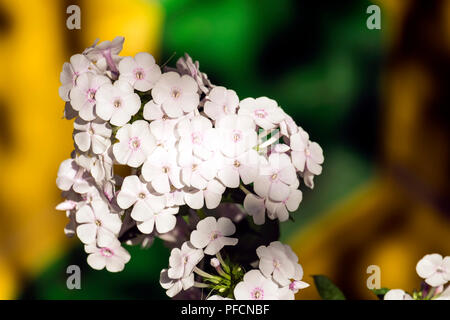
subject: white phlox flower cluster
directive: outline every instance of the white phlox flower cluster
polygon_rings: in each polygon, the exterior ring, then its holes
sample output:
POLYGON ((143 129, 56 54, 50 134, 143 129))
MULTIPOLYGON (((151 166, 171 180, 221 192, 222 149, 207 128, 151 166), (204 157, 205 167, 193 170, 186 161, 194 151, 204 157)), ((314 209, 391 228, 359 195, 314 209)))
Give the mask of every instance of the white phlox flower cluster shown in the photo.
POLYGON ((258 259, 255 264, 259 267, 245 272, 243 268, 239 263, 223 258, 222 249, 227 246, 235 246, 238 242, 237 238, 232 237, 236 230, 235 224, 228 218, 222 217, 218 219, 211 217, 207 217, 198 222, 196 228, 191 234, 190 239, 182 244, 181 248, 172 249, 169 261, 169 268, 161 270, 160 283, 169 297, 173 297, 183 291, 194 287, 203 290, 208 290, 206 295, 208 299, 216 300, 221 299, 250 300, 294 300, 294 294, 310 285, 302 281, 303 275, 303 269, 298 262, 298 258, 289 246, 277 241, 271 243, 267 246, 259 246, 256 251, 258 259))
POLYGON ((407 293, 401 289, 390 289, 384 296, 384 300, 450 300, 450 256, 443 257, 442 255, 435 253, 426 255, 416 264, 416 271, 419 276, 424 279, 421 290, 413 292, 412 295, 407 293))
MULTIPOLYGON (((76 235, 85 246, 88 264, 95 269, 106 269, 112 272, 122 271, 131 257, 122 244, 150 245, 155 236, 165 240, 176 228, 184 209, 196 211, 201 219, 187 241, 178 249, 173 249, 169 263, 170 267, 161 273, 161 283, 170 297, 195 285, 194 273, 197 265, 205 256, 215 255, 225 247, 235 245, 239 239, 231 237, 236 228, 230 219, 205 216, 204 211, 216 209, 223 202, 234 202, 240 205, 256 225, 263 225, 267 219, 285 221, 297 210, 302 199, 299 180, 312 189, 314 176, 321 174, 324 159, 321 147, 309 139, 309 135, 273 100, 266 97, 240 99, 235 91, 221 86, 212 85, 206 74, 199 71, 199 64, 186 54, 177 61, 176 68, 161 68, 150 53, 141 52, 133 56, 120 56, 124 41, 124 37, 117 37, 112 41, 96 42, 82 53, 73 55, 63 66, 60 78, 59 94, 66 103, 64 113, 66 119, 74 119, 74 150, 70 158, 63 161, 59 168, 56 182, 65 200, 56 207, 65 212, 69 220, 64 232, 69 236, 76 235)), ((267 247, 258 248, 260 268, 244 274, 242 282, 229 294, 235 298, 248 298, 245 292, 255 283, 260 283, 266 298, 293 298, 293 293, 306 285, 300 281, 303 273, 291 248, 274 241, 267 247)), ((258 300, 262 295, 253 293, 258 300)))

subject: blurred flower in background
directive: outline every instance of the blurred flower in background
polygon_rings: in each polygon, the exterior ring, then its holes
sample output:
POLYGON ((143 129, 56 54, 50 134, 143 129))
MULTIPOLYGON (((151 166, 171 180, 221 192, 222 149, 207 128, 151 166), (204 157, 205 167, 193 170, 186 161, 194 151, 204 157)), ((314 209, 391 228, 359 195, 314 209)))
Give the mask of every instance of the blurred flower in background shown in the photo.
MULTIPOLYGON (((241 98, 266 95, 277 100, 284 109, 321 143, 327 160, 322 175, 315 180, 315 192, 305 192, 302 205, 294 220, 281 224, 281 240, 292 245, 304 268, 306 282, 312 274, 326 274, 342 289, 348 298, 369 299, 374 297, 366 286, 368 265, 378 265, 381 269, 381 285, 393 288, 413 288, 416 282, 414 267, 417 261, 427 253, 436 252, 446 256, 450 253, 449 156, 448 80, 450 39, 450 3, 446 1, 322 1, 318 3, 307 1, 233 0, 211 1, 181 0, 140 0, 52 1, 14 2, 0 0, 0 208, 0 298, 165 298, 158 284, 160 272, 167 260, 170 252, 157 240, 150 249, 130 248, 133 258, 120 275, 92 270, 87 266, 81 245, 67 240, 62 232, 66 218, 53 209, 61 199, 55 184, 57 166, 73 149, 69 137, 72 131, 71 123, 62 119, 63 103, 58 97, 59 75, 63 62, 93 43, 95 39, 110 40, 119 35, 125 37, 124 56, 147 50, 161 64, 169 60, 171 65, 186 52, 201 63, 201 70, 207 73, 213 83, 219 83, 238 92, 241 98), (82 273, 82 290, 68 290, 66 286, 66 268, 73 264, 79 265, 82 273), (76 3, 81 9, 81 30, 66 29, 66 7, 76 3), (374 3, 381 7, 382 30, 368 30, 366 8, 374 3)), ((312 285, 298 294, 298 299, 319 298, 312 285)))

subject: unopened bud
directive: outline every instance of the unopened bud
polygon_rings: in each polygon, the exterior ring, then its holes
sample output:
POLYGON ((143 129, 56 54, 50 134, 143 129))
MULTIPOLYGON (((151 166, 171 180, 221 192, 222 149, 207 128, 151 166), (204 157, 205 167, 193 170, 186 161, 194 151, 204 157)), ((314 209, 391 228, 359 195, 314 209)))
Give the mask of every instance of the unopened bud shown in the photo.
POLYGON ((220 263, 218 259, 216 258, 212 258, 210 261, 211 266, 215 268, 218 268, 220 265, 220 263))

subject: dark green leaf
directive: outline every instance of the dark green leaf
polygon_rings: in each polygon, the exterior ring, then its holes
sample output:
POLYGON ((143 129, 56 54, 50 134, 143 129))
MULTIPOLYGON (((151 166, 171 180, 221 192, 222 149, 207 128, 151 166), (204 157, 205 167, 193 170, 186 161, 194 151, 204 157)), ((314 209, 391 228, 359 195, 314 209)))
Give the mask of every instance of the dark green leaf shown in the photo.
POLYGON ((380 299, 383 299, 384 295, 391 289, 385 288, 382 288, 378 289, 374 289, 370 290, 380 299))
POLYGON ((317 275, 313 276, 316 287, 319 294, 323 300, 345 300, 345 296, 344 295, 341 291, 330 279, 325 276, 321 275, 317 275))

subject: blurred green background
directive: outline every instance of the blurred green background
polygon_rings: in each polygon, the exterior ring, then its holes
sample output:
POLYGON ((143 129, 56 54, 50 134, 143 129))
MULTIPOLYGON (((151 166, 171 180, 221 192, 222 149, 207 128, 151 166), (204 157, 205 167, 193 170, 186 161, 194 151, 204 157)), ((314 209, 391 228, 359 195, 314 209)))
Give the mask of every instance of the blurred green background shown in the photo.
MULTIPOLYGON (((0 127, 0 166, 3 170, 0 180, 10 192, 0 191, 0 256, 0 298, 37 299, 165 299, 165 295, 158 283, 160 270, 167 265, 169 252, 159 240, 149 249, 129 248, 132 258, 122 273, 116 274, 89 269, 81 243, 63 238, 64 216, 52 209, 60 199, 54 181, 59 162, 69 156, 71 149, 71 124, 61 119, 63 104, 57 97, 58 77, 63 62, 89 45, 98 37, 102 40, 112 39, 116 35, 125 35, 124 54, 133 55, 140 51, 150 51, 161 65, 175 53, 169 65, 186 52, 198 61, 213 83, 234 89, 240 98, 266 96, 274 99, 324 148, 325 160, 323 174, 315 179, 315 190, 304 190, 304 199, 293 221, 281 224, 281 239, 292 245, 305 269, 305 281, 312 283, 310 275, 322 273, 329 276, 342 287, 350 299, 375 299, 366 287, 366 267, 374 263, 382 268, 382 286, 410 289, 419 284, 413 268, 421 256, 432 251, 449 254, 449 230, 448 184, 441 176, 448 176, 448 114, 442 106, 448 105, 443 69, 448 71, 449 26, 450 2, 388 1, 209 0, 55 1, 48 0, 26 5, 0 1, 1 49, 8 51, 3 60, 27 66, 23 72, 36 92, 22 102, 9 93, 24 80, 9 81, 8 73, 2 73, 0 88, 0 117, 7 125, 0 127), (66 30, 66 6, 76 3, 81 7, 82 30, 66 30), (66 268, 73 264, 80 265, 82 272, 82 290, 68 290, 66 268), (381 7, 382 30, 368 30, 366 8, 374 3, 381 7), (46 144, 44 155, 19 152, 24 130, 29 134, 24 150, 32 143, 39 151, 46 144), (37 31, 24 11, 45 17, 46 23, 37 31), (42 172, 28 188, 16 182, 19 178, 30 179, 36 171, 42 172), (22 195, 32 193, 37 200, 17 208, 22 195), (24 128, 22 118, 38 110, 46 117, 29 119, 24 128), (20 240, 26 221, 30 225, 25 240, 20 240), (34 84, 47 78, 47 87, 40 89, 34 84), (26 42, 32 50, 18 57, 16 53, 26 52, 26 42), (35 137, 35 131, 41 132, 40 139, 35 137), (28 162, 18 164, 17 158, 28 162)), ((319 298, 313 287, 298 294, 299 299, 319 298)))

